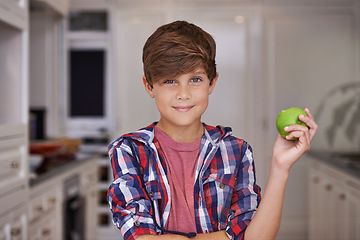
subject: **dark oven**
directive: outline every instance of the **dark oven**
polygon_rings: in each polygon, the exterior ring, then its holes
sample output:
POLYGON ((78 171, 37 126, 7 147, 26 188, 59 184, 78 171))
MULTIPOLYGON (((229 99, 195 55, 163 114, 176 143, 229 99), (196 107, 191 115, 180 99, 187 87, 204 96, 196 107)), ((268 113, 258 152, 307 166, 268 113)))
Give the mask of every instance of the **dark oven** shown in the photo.
POLYGON ((63 231, 64 240, 84 240, 84 214, 85 202, 83 198, 80 193, 80 185, 79 176, 75 176, 70 178, 64 182, 63 188, 64 192, 64 212, 63 216, 64 232, 63 231))

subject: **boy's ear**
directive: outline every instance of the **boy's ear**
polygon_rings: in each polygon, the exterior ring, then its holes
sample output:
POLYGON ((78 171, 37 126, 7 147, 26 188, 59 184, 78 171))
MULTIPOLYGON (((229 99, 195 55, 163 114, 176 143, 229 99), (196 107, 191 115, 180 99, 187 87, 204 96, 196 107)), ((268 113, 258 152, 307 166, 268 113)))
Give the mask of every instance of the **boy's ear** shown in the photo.
POLYGON ((209 96, 211 94, 215 87, 216 83, 218 79, 219 74, 217 71, 216 75, 217 76, 213 79, 209 89, 209 96))
POLYGON ((145 75, 143 75, 142 80, 143 78, 143 82, 145 89, 151 98, 154 98, 153 88, 147 81, 145 75))

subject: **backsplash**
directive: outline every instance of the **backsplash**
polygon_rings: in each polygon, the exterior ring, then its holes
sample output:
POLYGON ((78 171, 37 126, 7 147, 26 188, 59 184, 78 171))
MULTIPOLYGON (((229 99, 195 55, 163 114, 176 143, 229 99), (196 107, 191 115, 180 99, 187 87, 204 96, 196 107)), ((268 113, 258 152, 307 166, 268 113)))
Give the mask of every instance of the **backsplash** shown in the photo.
POLYGON ((314 117, 319 126, 318 135, 314 142, 314 148, 324 150, 329 150, 333 152, 360 152, 360 82, 350 82, 348 83, 342 84, 335 87, 326 93, 320 100, 318 107, 314 113, 314 117))

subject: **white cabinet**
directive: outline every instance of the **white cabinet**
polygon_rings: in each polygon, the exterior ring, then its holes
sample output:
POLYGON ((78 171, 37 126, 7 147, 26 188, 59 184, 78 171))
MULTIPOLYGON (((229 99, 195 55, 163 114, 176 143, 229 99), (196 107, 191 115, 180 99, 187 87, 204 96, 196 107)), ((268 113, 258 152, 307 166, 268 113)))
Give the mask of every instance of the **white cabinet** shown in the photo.
POLYGON ((26 0, 3 0, 1 1, 0 2, 0 21, 3 21, 9 24, 18 28, 24 29, 27 27, 28 9, 28 1, 26 0))
POLYGON ((64 216, 69 198, 65 197, 65 186, 71 179, 80 179, 79 185, 72 185, 73 187, 66 190, 72 193, 71 197, 73 197, 79 192, 84 201, 85 205, 80 207, 84 210, 84 239, 88 240, 97 239, 97 183, 97 162, 95 157, 91 159, 83 160, 85 162, 78 162, 68 167, 62 172, 50 178, 40 182, 31 187, 29 197, 27 213, 28 217, 28 239, 33 240, 59 240, 65 237, 64 233, 66 226, 64 216))
POLYGON ((320 162, 314 160, 311 164, 309 179, 309 239, 312 240, 325 240, 349 239, 356 240, 360 239, 360 231, 358 227, 360 224, 360 179, 351 176, 342 171, 320 162))
POLYGON ((38 186, 31 190, 29 202, 28 207, 28 225, 29 229, 28 234, 28 239, 34 240, 57 239, 61 239, 62 235, 61 228, 62 230, 62 218, 61 213, 62 209, 61 202, 61 195, 62 185, 52 181, 47 181, 47 182, 38 186))
POLYGON ((68 14, 69 8, 69 0, 31 0, 34 5, 40 4, 41 5, 45 4, 46 5, 53 9, 54 11, 63 16, 68 14))
POLYGON ((28 65, 27 54, 28 49, 27 42, 28 37, 27 32, 28 17, 27 0, 2 0, 0 3, 0 194, 0 239, 26 239, 26 200, 28 192, 27 175, 27 111, 28 100, 27 87, 28 74, 27 65, 28 65))
POLYGON ((97 191, 98 193, 97 182, 97 175, 98 167, 96 161, 92 164, 83 169, 85 170, 81 176, 81 183, 82 193, 86 200, 85 203, 85 214, 84 218, 85 222, 84 221, 85 227, 85 239, 90 240, 97 240, 97 202, 98 196, 97 191))
POLYGON ((22 206, 18 207, 11 209, 10 208, 8 213, 0 217, 0 240, 26 240, 27 238, 27 232, 26 211, 26 207, 22 206))

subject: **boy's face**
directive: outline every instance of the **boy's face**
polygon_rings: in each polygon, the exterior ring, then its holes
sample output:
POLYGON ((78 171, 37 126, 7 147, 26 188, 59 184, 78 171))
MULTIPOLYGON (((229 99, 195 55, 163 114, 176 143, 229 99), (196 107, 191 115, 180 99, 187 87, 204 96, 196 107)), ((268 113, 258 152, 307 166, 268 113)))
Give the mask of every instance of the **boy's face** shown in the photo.
POLYGON ((210 80, 203 68, 197 68, 195 71, 181 75, 177 77, 169 79, 162 79, 153 84, 153 88, 148 84, 145 77, 143 77, 143 82, 146 90, 151 97, 154 98, 161 117, 159 123, 167 128, 186 127, 198 126, 201 121, 201 117, 208 105, 208 97, 212 92, 216 83, 218 74, 210 86, 210 80))

